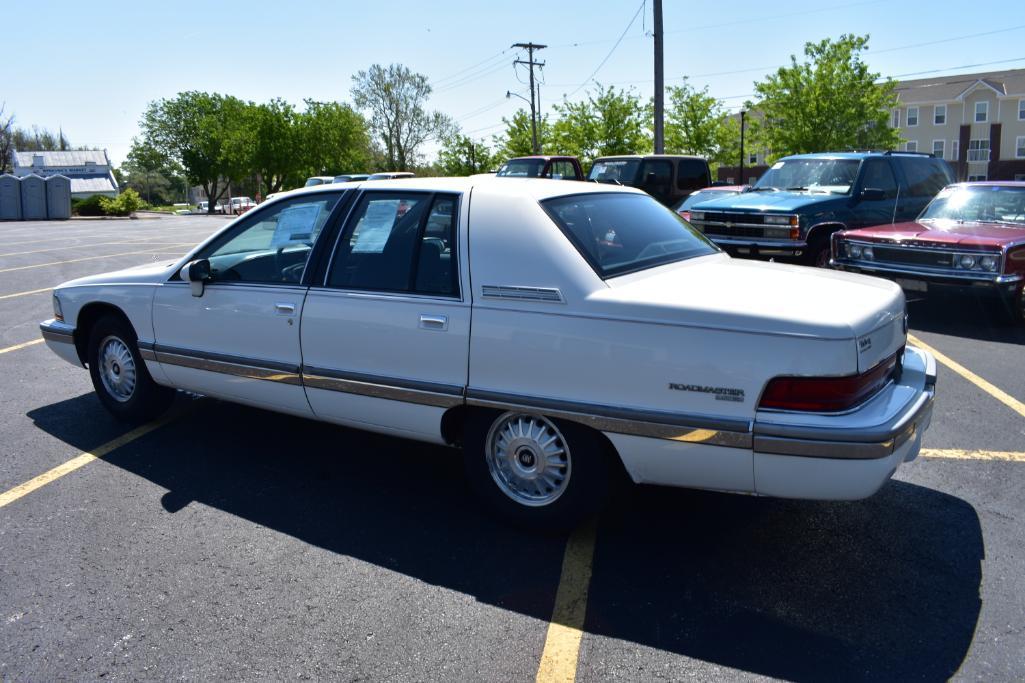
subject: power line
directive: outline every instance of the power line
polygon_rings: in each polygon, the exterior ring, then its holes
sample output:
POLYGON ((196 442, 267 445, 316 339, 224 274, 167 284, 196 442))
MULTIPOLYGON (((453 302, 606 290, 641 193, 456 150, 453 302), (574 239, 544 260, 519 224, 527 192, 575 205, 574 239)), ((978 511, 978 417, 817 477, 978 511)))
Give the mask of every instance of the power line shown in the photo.
POLYGON ((458 80, 445 85, 434 91, 437 93, 444 93, 464 86, 470 83, 474 82, 498 72, 508 67, 510 64, 506 62, 503 62, 487 67, 484 70, 469 74, 458 80))
POLYGON ((445 81, 451 80, 463 74, 489 62, 492 62, 501 57, 509 50, 505 49, 483 60, 443 78, 432 79, 432 84, 437 85, 441 84, 445 81))
POLYGON ((954 37, 916 44, 880 50, 870 50, 870 53, 879 54, 932 45, 985 36, 1023 29, 1025 25, 1020 25, 1011 27, 972 34, 954 37))
POLYGON ((566 97, 572 96, 591 81, 598 72, 610 58, 617 48, 644 8, 646 3, 643 0, 628 24, 611 49, 586 80, 581 83, 572 91, 566 97))

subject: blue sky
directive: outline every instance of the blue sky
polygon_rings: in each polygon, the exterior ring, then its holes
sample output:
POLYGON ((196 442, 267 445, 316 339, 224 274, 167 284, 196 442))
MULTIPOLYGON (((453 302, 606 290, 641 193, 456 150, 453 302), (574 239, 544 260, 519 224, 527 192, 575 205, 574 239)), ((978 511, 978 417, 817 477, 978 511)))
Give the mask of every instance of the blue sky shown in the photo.
MULTIPOLYGON (((507 89, 527 94, 525 71, 514 71, 512 43, 532 41, 550 46, 538 55, 544 61, 543 108, 571 93, 581 98, 597 65, 609 57, 594 78, 602 83, 634 88, 647 98, 652 90, 651 2, 638 0, 568 0, 534 3, 471 2, 467 0, 337 2, 310 0, 301 3, 263 2, 57 2, 8 2, 3 9, 6 24, 19 29, 5 31, 5 66, 0 73, 0 99, 22 126, 62 127, 73 143, 106 147, 117 164, 124 158, 146 102, 191 89, 223 92, 258 102, 277 96, 298 103, 304 98, 348 101, 352 74, 374 63, 400 62, 430 77, 436 86, 430 105, 454 117, 466 133, 487 139, 501 130, 501 117, 510 115, 523 101, 503 97, 507 89)), ((920 76, 1025 67, 1025 10, 1019 0, 994 0, 976 8, 951 1, 835 0, 720 3, 664 0, 666 80, 671 85, 686 75, 734 108, 753 93, 752 82, 801 52, 804 42, 851 33, 872 35, 867 60, 875 71, 891 76, 936 71, 920 76)))

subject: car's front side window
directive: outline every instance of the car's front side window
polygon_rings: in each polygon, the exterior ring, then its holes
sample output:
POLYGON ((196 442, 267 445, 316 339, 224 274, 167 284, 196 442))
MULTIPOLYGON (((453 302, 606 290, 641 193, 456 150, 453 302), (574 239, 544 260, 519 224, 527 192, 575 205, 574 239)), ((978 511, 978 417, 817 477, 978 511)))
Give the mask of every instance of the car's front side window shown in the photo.
POLYGON ((319 194, 314 196, 297 197, 259 211, 214 242, 197 257, 209 259, 213 281, 227 282, 236 281, 256 283, 300 283, 313 245, 325 226, 341 194, 319 194))
POLYGON ((629 193, 590 193, 553 198, 542 202, 543 208, 601 277, 608 278, 668 263, 716 253, 720 250, 675 213, 647 195, 629 193))

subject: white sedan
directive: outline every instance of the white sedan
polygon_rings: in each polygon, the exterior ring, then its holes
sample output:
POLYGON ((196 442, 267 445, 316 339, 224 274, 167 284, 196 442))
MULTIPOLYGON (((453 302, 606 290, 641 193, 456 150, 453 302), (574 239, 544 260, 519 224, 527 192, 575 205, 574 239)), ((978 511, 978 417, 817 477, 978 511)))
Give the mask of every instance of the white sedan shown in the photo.
POLYGON ((502 514, 528 524, 566 525, 598 509, 613 478, 623 473, 635 482, 799 498, 845 500, 872 496, 902 463, 917 457, 932 411, 936 370, 930 354, 906 345, 905 301, 899 286, 883 280, 831 271, 732 259, 668 209, 638 190, 606 185, 479 177, 468 179, 416 179, 314 187, 289 193, 240 217, 180 260, 74 280, 54 290, 55 318, 41 324, 49 348, 72 363, 88 367, 99 399, 116 417, 147 421, 165 409, 177 389, 328 422, 462 448, 468 477, 482 497, 502 514))

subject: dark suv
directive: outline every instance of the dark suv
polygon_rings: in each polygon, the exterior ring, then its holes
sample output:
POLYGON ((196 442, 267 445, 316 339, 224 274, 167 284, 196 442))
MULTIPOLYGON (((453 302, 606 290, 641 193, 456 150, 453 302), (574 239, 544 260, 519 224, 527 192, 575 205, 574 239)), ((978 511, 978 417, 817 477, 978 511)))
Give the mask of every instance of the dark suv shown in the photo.
POLYGON ((696 190, 707 187, 711 184, 710 171, 707 161, 701 157, 670 155, 624 155, 597 158, 593 163, 588 177, 588 181, 605 182, 631 186, 643 190, 662 203, 671 207, 696 190))
POLYGON ((830 237, 835 231, 897 222, 914 219, 938 191, 956 180, 947 162, 927 154, 901 152, 856 152, 794 155, 780 159, 763 175, 749 192, 701 203, 691 208, 690 222, 731 254, 758 257, 794 257, 809 265, 826 266, 830 257, 830 237))

